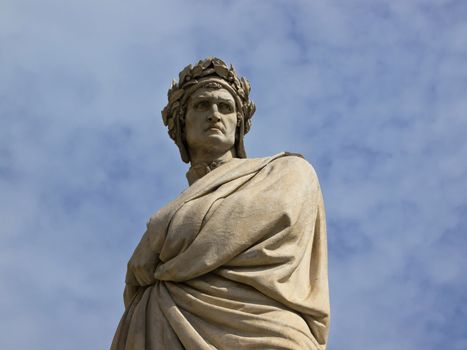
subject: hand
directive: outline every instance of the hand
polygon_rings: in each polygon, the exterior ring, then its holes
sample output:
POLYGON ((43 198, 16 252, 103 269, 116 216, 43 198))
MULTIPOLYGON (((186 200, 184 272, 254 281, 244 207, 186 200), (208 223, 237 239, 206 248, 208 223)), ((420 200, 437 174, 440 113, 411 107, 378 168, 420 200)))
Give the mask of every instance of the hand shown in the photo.
POLYGON ((145 286, 153 284, 156 281, 154 277, 154 272, 158 262, 158 254, 153 251, 150 246, 148 236, 148 232, 146 232, 134 252, 128 263, 126 282, 129 285, 145 286))

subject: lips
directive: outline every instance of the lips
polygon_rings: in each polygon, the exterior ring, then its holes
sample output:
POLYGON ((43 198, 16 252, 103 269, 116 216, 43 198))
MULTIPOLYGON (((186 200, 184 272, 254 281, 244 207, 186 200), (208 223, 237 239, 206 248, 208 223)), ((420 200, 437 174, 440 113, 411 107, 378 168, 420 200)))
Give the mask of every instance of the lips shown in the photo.
POLYGON ((207 126, 206 131, 218 131, 223 132, 222 128, 219 126, 212 125, 208 127, 207 126))

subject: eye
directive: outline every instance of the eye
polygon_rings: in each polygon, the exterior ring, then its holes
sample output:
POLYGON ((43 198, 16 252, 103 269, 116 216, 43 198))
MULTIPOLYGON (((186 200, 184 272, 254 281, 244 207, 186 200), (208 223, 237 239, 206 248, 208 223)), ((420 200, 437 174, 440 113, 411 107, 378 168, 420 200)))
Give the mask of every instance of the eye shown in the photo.
POLYGON ((194 105, 195 110, 200 111, 205 111, 209 109, 209 102, 207 101, 200 101, 194 105))
POLYGON ((233 105, 230 104, 225 102, 220 102, 218 106, 219 106, 219 110, 220 112, 226 114, 224 113, 229 113, 233 112, 233 105))

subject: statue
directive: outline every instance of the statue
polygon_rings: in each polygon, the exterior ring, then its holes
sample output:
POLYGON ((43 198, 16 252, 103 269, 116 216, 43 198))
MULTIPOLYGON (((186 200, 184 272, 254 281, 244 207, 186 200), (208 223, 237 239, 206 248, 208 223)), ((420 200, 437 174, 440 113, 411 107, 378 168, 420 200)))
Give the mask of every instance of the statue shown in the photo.
POLYGON ((188 66, 180 73, 178 83, 174 81, 168 93, 168 103, 162 112, 164 125, 168 126, 169 134, 179 148, 182 160, 192 164, 187 174, 189 186, 180 196, 154 214, 149 220, 146 231, 128 263, 124 296, 125 310, 113 339, 111 350, 202 349, 326 349, 329 322, 329 300, 327 266, 327 249, 324 207, 318 179, 311 165, 299 155, 285 152, 266 158, 247 158, 243 142, 244 135, 249 131, 255 106, 249 97, 250 85, 246 78, 239 78, 233 67, 216 58, 211 57, 188 66))

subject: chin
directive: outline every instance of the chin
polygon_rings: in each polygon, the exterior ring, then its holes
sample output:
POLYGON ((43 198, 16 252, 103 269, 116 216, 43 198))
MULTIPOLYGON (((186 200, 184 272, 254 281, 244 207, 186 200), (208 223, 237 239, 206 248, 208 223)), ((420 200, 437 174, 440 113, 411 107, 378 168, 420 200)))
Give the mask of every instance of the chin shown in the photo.
POLYGON ((224 134, 218 133, 211 133, 213 134, 206 135, 204 144, 205 143, 226 144, 228 144, 232 143, 232 141, 226 138, 224 134))
POLYGON ((226 152, 231 149, 234 145, 234 141, 228 140, 227 140, 223 137, 220 136, 222 135, 211 135, 205 139, 203 143, 203 148, 212 150, 213 149, 226 152))

